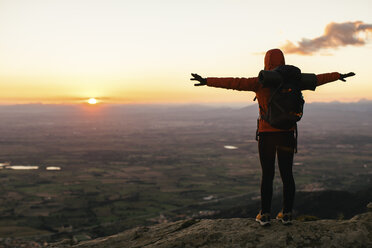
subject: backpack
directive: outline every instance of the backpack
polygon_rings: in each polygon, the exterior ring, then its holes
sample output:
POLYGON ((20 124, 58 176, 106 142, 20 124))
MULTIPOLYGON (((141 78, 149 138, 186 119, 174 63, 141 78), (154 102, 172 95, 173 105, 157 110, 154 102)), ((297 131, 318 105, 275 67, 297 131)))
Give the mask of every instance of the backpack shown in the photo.
POLYGON ((261 118, 268 122, 272 127, 284 130, 288 130, 296 126, 297 122, 300 121, 303 115, 304 100, 301 91, 301 70, 295 66, 289 65, 282 65, 271 71, 262 70, 259 74, 259 82, 264 86, 262 87, 270 88, 270 97, 268 103, 266 112, 261 115, 261 118))

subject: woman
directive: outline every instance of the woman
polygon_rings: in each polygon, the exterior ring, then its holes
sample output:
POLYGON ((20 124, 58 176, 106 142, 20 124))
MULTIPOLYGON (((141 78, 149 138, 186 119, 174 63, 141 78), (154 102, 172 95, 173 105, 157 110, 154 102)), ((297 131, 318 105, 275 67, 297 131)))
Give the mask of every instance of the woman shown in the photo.
MULTIPOLYGON (((277 154, 280 174, 283 184, 283 206, 282 211, 276 217, 284 224, 290 224, 292 220, 292 211, 295 193, 295 184, 292 171, 293 161, 296 143, 294 135, 295 127, 286 130, 274 128, 266 121, 261 117, 267 111, 270 94, 270 88, 264 88, 257 77, 245 78, 215 78, 213 77, 203 78, 197 74, 193 74, 191 79, 200 82, 194 86, 200 86, 204 85, 229 89, 249 91, 255 91, 259 106, 260 116, 258 123, 258 149, 262 171, 261 186, 261 208, 255 220, 264 226, 270 224, 270 216, 274 174, 275 170, 275 158, 277 154)), ((316 75, 316 80, 312 83, 304 83, 300 86, 301 90, 315 90, 316 87, 332 81, 340 80, 345 81, 345 77, 354 76, 354 73, 342 74, 336 72, 322 74, 316 75)), ((264 65, 264 70, 272 70, 280 66, 285 65, 284 55, 280 49, 271 49, 265 54, 264 65)))

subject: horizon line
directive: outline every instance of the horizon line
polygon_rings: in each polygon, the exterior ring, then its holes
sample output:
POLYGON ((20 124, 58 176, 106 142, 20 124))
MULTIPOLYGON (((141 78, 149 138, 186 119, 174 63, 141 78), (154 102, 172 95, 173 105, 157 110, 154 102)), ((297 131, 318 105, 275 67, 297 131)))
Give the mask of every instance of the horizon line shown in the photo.
MULTIPOLYGON (((137 106, 154 105, 158 106, 163 105, 173 105, 177 106, 184 105, 207 105, 209 106, 218 105, 225 106, 223 105, 229 106, 236 105, 234 106, 243 105, 249 106, 251 105, 255 105, 255 102, 132 102, 126 103, 102 102, 92 105, 84 102, 74 103, 50 103, 40 102, 18 103, 0 103, 0 107, 11 106, 37 106, 35 105, 42 106, 89 106, 93 107, 104 106, 132 106, 139 105, 137 106)), ((306 102, 306 104, 316 104, 321 103, 325 104, 340 103, 356 103, 371 102, 372 104, 372 99, 362 98, 361 99, 350 101, 320 101, 306 102)))

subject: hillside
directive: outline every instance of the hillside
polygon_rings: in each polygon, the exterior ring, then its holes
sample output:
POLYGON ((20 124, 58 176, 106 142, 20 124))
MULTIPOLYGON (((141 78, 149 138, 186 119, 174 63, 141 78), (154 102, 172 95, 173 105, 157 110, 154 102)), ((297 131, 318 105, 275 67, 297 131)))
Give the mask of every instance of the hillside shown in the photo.
MULTIPOLYGON (((296 192, 296 200, 294 210, 295 215, 299 218, 302 216, 312 216, 313 218, 328 219, 348 219, 365 211, 365 207, 371 199, 372 185, 369 185, 361 190, 354 192, 329 190, 309 192, 296 192)), ((214 215, 206 216, 205 218, 221 219, 232 218, 247 218, 255 216, 260 206, 260 200, 252 201, 244 205, 238 203, 245 203, 244 198, 236 201, 235 205, 229 206, 224 206, 224 208, 217 209, 218 203, 214 203, 215 206, 208 206, 208 209, 216 210, 214 215)), ((274 195, 272 202, 272 212, 279 211, 282 207, 282 193, 274 195)))
MULTIPOLYGON (((199 219, 207 218, 212 219, 253 218, 259 208, 259 188, 261 171, 257 150, 257 143, 254 138, 258 108, 257 104, 243 108, 215 107, 194 105, 186 106, 103 106, 94 111, 76 106, 34 105, 10 106, 0 106, 0 113, 3 118, 0 124, 0 203, 0 247, 21 247, 12 243, 30 240, 39 244, 52 243, 65 239, 72 240, 95 239, 112 235, 140 226, 149 226, 165 222, 169 223, 190 218, 199 219)), ((297 192, 294 211, 296 216, 309 215, 324 219, 347 219, 364 212, 366 203, 371 201, 372 149, 372 102, 351 103, 307 104, 304 118, 299 125, 299 152, 295 155, 294 172, 297 192)), ((275 214, 281 207, 282 183, 277 169, 275 176, 272 210, 275 214)))
MULTIPOLYGON (((355 216, 349 220, 322 220, 307 222, 295 221, 293 225, 289 226, 285 226, 274 220, 270 227, 261 227, 252 219, 243 219, 239 218, 229 219, 205 220, 183 220, 171 223, 166 223, 148 227, 139 227, 111 236, 81 243, 72 247, 80 248, 129 247, 223 247, 324 247, 351 247, 355 248, 360 247, 371 247, 372 243, 372 212, 370 212, 355 216)), ((49 246, 51 247, 70 247, 70 245, 61 243, 49 246)))

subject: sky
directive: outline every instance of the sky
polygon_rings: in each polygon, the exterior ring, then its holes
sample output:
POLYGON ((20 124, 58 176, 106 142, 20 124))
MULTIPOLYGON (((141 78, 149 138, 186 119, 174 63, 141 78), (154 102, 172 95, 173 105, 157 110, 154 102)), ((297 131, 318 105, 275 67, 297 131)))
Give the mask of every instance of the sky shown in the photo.
MULTIPOLYGON (((194 87, 189 73, 197 73, 204 77, 255 77, 263 67, 264 52, 273 48, 283 47, 290 42, 293 46, 301 45, 304 38, 315 41, 325 33, 325 28, 331 23, 361 22, 367 25, 372 23, 372 0, 339 1, 329 0, 299 1, 199 0, 64 0, 0 0, 0 104, 48 103, 67 104, 84 102, 89 98, 94 97, 103 103, 251 103, 255 93, 207 87, 194 87)), ((286 63, 296 65, 305 73, 348 72, 352 71, 357 74, 346 83, 338 81, 319 87, 316 92, 304 92, 306 102, 355 101, 362 99, 372 100, 372 74, 371 70, 372 44, 372 32, 364 32, 356 34, 364 43, 325 47, 309 54, 285 52, 286 63)))

